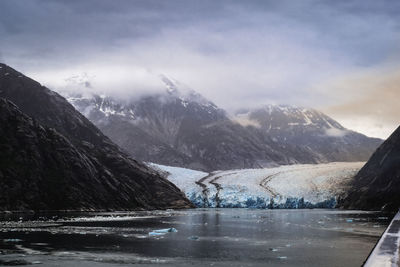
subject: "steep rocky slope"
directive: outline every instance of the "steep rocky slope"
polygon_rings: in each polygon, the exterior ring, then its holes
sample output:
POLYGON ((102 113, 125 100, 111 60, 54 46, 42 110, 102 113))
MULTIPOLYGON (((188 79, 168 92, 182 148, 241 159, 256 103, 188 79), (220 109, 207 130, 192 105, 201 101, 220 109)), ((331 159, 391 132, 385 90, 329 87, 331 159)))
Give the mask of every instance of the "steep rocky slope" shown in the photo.
POLYGON ((366 161, 371 155, 374 150, 381 144, 382 140, 375 138, 370 138, 362 134, 347 129, 331 118, 323 113, 314 109, 283 105, 267 105, 263 107, 236 114, 241 118, 250 121, 259 126, 257 130, 261 131, 265 135, 270 137, 276 142, 282 144, 291 144, 309 148, 321 162, 346 161, 366 161))
POLYGON ((223 170, 238 168, 256 168, 299 163, 316 163, 336 161, 362 161, 367 159, 381 142, 381 140, 368 137, 348 130, 327 116, 314 110, 283 106, 267 106, 266 108, 240 112, 233 117, 213 103, 192 90, 182 89, 179 83, 162 76, 165 88, 163 92, 138 98, 127 98, 122 99, 103 94, 66 94, 67 99, 110 138, 134 157, 145 161, 206 171, 223 170))
POLYGON ((17 210, 32 209, 37 210, 82 209, 125 209, 184 208, 192 206, 180 190, 148 167, 130 158, 123 152, 62 97, 4 64, 0 64, 0 96, 1 100, 0 113, 1 118, 0 141, 1 150, 0 161, 0 210, 17 210))
POLYGON ((400 207, 400 128, 397 129, 376 151, 355 177, 348 195, 342 205, 344 207, 354 209, 377 210, 383 209, 386 210, 397 211, 400 207))
POLYGON ((177 90, 173 91, 169 90, 163 94, 153 95, 136 99, 122 101, 109 96, 95 95, 89 97, 75 96, 67 98, 73 105, 84 114, 108 136, 133 156, 144 161, 149 161, 167 165, 180 166, 202 170, 263 167, 294 163, 317 162, 311 150, 290 144, 284 145, 275 142, 270 138, 259 133, 251 131, 230 119, 224 110, 218 108, 211 102, 192 92, 188 95, 182 94, 177 90))

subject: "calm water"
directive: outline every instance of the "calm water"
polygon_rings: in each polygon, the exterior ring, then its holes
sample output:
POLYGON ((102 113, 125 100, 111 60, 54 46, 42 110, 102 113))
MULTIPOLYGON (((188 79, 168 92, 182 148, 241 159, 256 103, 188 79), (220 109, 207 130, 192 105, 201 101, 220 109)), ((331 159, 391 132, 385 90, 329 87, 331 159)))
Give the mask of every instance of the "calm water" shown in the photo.
POLYGON ((322 210, 262 210, 240 209, 195 209, 197 210, 123 213, 108 213, 74 214, 42 217, 9 217, 0 222, 0 264, 38 264, 44 266, 124 266, 132 264, 150 266, 338 266, 360 266, 366 258, 390 220, 390 216, 381 214, 352 211, 322 210), (174 228, 178 231, 153 236, 148 234, 155 229, 174 228))

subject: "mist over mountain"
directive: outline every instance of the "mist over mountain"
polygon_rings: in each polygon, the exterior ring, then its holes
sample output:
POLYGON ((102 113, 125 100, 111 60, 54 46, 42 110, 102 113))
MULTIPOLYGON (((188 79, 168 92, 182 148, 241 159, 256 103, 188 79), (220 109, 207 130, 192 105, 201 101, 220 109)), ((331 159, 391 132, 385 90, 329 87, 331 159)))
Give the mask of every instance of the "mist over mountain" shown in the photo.
POLYGON ((140 97, 127 96, 124 100, 120 95, 114 96, 110 93, 97 94, 86 89, 84 93, 70 92, 63 92, 66 98, 83 114, 104 132, 108 136, 135 158, 156 163, 209 171, 221 169, 254 168, 300 163, 315 163, 335 161, 362 161, 367 159, 381 142, 381 139, 369 138, 363 135, 346 129, 332 119, 320 112, 314 110, 289 106, 269 106, 239 111, 232 115, 194 91, 165 75, 158 77, 165 85, 156 93, 140 97))
POLYGON ((0 210, 52 210, 83 209, 87 210, 100 209, 116 210, 127 209, 185 208, 192 206, 180 190, 147 166, 131 158, 108 138, 61 96, 4 64, 0 64, 0 118, 1 122, 0 139, 1 152, 0 159, 0 210))

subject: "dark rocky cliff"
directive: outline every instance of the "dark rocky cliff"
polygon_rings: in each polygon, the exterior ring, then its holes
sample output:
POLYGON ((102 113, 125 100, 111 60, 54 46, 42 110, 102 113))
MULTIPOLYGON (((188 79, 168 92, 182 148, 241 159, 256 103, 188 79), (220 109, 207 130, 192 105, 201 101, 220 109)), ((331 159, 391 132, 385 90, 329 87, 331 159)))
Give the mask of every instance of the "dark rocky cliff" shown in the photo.
POLYGON ((192 207, 190 203, 177 187, 143 164, 132 159, 123 152, 62 97, 4 64, 0 64, 0 96, 1 100, 0 115, 0 210, 20 210, 31 209, 36 210, 87 209, 137 209, 182 208, 192 207))
POLYGON ((378 210, 384 209, 390 211, 397 211, 400 206, 400 126, 375 152, 365 165, 355 177, 348 194, 343 203, 342 206, 346 208, 353 209, 378 210))

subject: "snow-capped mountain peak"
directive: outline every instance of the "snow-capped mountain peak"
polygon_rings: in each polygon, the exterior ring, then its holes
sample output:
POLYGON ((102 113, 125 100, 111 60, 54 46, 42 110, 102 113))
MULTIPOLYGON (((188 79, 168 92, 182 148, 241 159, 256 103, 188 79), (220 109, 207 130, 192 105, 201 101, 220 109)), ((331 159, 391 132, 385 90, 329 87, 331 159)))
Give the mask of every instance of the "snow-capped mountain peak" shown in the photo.
POLYGON ((253 121, 269 131, 275 129, 307 127, 313 127, 323 129, 331 129, 346 130, 340 124, 328 116, 321 112, 311 108, 300 107, 288 105, 278 105, 268 104, 259 108, 243 110, 236 112, 235 116, 241 119, 245 118, 249 121, 253 121))
POLYGON ((161 80, 165 85, 167 94, 180 100, 183 106, 187 107, 189 103, 196 103, 208 107, 215 109, 218 109, 216 105, 212 102, 204 97, 200 94, 194 90, 175 79, 168 76, 164 74, 160 74, 159 76, 161 80))
POLYGON ((168 77, 168 76, 164 74, 160 74, 159 76, 162 82, 165 84, 167 92, 168 93, 172 95, 176 94, 178 92, 177 85, 175 84, 179 83, 177 81, 173 79, 168 77))
MULTIPOLYGON (((132 97, 114 97, 105 93, 65 95, 74 106, 113 140, 138 159, 176 166, 182 166, 205 170, 275 166, 279 164, 306 163, 315 163, 319 162, 365 160, 380 142, 347 130, 331 118, 320 112, 313 109, 284 105, 266 105, 256 109, 248 109, 237 113, 235 118, 229 118, 226 112, 218 107, 198 93, 176 80, 165 75, 157 76, 162 82, 160 90, 151 94, 132 97)), ((91 93, 97 88, 90 88, 91 93)))
POLYGON ((86 95, 78 94, 71 94, 65 93, 63 94, 70 103, 78 110, 87 117, 92 117, 99 118, 103 117, 103 116, 107 118, 111 116, 118 116, 122 118, 131 119, 135 119, 135 114, 133 109, 128 105, 123 104, 104 94, 97 95, 97 94, 86 95))

